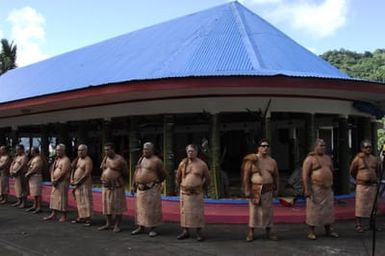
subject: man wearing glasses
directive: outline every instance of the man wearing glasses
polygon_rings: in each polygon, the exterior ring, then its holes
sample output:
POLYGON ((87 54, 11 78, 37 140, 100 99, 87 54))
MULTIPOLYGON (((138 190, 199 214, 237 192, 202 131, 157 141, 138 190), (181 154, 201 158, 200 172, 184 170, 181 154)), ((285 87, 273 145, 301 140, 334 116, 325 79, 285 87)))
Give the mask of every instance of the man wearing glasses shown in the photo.
POLYGON ((356 224, 356 230, 360 233, 364 232, 364 228, 362 224, 362 219, 370 217, 377 191, 378 177, 377 173, 379 161, 376 157, 372 155, 372 143, 368 140, 363 140, 360 145, 361 152, 358 153, 353 160, 350 167, 350 172, 352 176, 356 181, 356 204, 355 208, 356 224))
POLYGON ((273 197, 277 196, 279 184, 279 176, 278 167, 276 161, 269 156, 270 146, 269 141, 263 138, 259 143, 259 144, 257 153, 250 154, 244 157, 241 169, 243 176, 242 178, 245 196, 250 199, 249 202, 249 231, 245 241, 250 242, 254 240, 254 228, 265 228, 267 238, 271 240, 277 240, 277 236, 271 232, 273 215, 273 197))
POLYGON ((323 139, 317 139, 314 144, 313 151, 308 154, 303 163, 303 170, 302 174, 303 176, 304 194, 306 198, 306 223, 309 227, 309 232, 308 237, 311 241, 316 239, 315 228, 317 226, 324 226, 327 237, 328 236, 337 238, 339 236, 331 227, 335 220, 334 213, 334 194, 332 186, 333 186, 333 164, 331 158, 325 153, 326 145, 323 139))

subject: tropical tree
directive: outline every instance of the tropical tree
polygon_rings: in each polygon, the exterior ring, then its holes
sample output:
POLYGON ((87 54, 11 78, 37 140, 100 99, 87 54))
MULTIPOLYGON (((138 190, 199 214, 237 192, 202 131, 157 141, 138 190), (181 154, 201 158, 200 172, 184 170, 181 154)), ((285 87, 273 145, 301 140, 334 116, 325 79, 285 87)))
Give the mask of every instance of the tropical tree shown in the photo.
POLYGON ((0 75, 4 74, 7 71, 16 67, 16 55, 17 47, 13 42, 9 43, 10 42, 6 39, 2 39, 1 42, 0 62, 0 75))
MULTIPOLYGON (((378 49, 372 52, 366 51, 363 53, 357 53, 357 52, 344 49, 338 50, 331 50, 324 53, 320 56, 330 63, 348 74, 352 77, 376 82, 385 83, 385 49, 378 49)), ((385 146, 385 117, 381 119, 382 127, 377 131, 378 139, 378 148, 381 149, 384 144, 385 146)))
POLYGON ((344 49, 338 50, 331 50, 324 53, 320 56, 330 63, 346 73, 352 77, 366 80, 378 82, 385 83, 385 49, 378 49, 372 52, 366 51, 363 53, 357 53, 357 52, 344 49))

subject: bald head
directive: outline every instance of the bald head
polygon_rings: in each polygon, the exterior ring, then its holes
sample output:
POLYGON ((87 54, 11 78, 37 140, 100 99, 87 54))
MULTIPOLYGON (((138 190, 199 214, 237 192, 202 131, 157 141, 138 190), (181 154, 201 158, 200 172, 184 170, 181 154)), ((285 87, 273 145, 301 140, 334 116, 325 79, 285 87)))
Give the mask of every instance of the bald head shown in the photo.
POLYGON ((82 158, 86 157, 88 152, 88 148, 87 145, 83 144, 80 144, 78 147, 78 157, 82 158))

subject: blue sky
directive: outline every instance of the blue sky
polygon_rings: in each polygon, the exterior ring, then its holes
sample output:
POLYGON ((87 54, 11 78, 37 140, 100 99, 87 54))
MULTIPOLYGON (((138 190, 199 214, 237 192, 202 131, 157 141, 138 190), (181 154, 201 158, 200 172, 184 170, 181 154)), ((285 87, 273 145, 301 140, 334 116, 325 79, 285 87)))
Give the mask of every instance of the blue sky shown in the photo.
MULTIPOLYGON (((18 47, 18 65, 22 66, 76 49, 145 27, 229 2, 225 0, 79 0, 0 0, 0 38, 5 38, 16 43, 18 47)), ((380 48, 385 48, 385 34, 382 30, 385 18, 382 12, 385 8, 385 1, 374 0, 239 0, 242 4, 269 22, 305 47, 318 54, 331 49, 338 49, 343 48, 359 52, 370 51, 380 48)))

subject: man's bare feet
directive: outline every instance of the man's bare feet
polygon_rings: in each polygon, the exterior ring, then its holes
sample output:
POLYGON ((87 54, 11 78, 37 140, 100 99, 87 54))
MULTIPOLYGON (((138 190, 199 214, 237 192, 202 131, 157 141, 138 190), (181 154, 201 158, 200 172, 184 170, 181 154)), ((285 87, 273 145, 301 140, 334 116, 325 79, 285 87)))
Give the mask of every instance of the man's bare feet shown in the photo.
POLYGON ((111 226, 107 224, 103 226, 97 228, 97 230, 101 231, 110 229, 111 227, 111 226))

